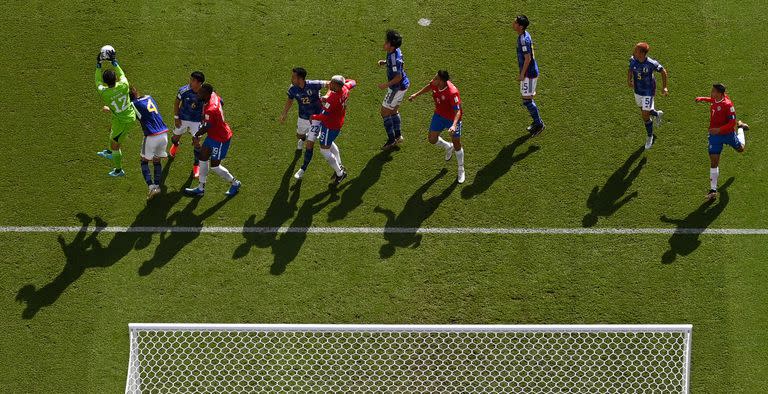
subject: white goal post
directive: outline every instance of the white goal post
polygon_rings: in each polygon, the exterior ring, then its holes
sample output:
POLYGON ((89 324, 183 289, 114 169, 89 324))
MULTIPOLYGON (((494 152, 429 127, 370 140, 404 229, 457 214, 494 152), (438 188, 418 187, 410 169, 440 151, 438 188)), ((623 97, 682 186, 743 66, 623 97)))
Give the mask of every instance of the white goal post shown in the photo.
POLYGON ((361 393, 689 393, 692 325, 366 325, 268 324, 130 324, 130 356, 125 393, 361 393))

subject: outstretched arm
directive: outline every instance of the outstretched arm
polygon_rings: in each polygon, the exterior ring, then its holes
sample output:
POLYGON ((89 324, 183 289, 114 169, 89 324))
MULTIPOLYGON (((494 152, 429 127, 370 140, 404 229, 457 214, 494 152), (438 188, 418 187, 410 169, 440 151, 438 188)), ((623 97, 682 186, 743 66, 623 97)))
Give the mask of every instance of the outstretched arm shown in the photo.
POLYGON ((425 93, 431 89, 431 83, 425 86, 417 92, 409 96, 409 101, 412 101, 417 97, 425 93))

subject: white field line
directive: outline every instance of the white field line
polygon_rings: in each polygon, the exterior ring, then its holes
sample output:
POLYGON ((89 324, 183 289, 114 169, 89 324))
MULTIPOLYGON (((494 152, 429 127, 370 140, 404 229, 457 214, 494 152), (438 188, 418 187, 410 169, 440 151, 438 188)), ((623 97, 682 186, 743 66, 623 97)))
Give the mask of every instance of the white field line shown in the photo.
POLYGON ((118 227, 112 226, 102 227, 62 226, 0 226, 0 233, 72 233, 94 231, 109 233, 127 232, 134 233, 162 233, 166 232, 189 233, 304 233, 339 234, 395 234, 399 233, 410 234, 414 233, 423 234, 461 234, 560 235, 621 235, 644 234, 694 234, 717 235, 768 235, 768 229, 755 228, 751 229, 725 228, 504 228, 458 227, 411 228, 401 227, 207 227, 178 227, 174 226, 134 227, 118 227))

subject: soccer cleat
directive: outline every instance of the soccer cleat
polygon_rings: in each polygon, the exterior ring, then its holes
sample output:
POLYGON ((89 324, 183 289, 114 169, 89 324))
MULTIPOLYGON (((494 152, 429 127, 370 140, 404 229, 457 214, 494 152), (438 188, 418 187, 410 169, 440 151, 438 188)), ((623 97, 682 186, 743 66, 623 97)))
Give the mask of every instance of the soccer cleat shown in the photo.
POLYGON ((348 175, 346 171, 344 171, 340 176, 336 176, 334 180, 334 184, 337 185, 339 185, 343 180, 347 178, 348 175))
POLYGON ((718 196, 718 191, 714 189, 710 189, 710 190, 706 196, 705 199, 708 200, 715 200, 718 196))
POLYGON ((153 198, 157 195, 160 194, 161 189, 160 189, 159 185, 151 185, 149 188, 149 189, 147 197, 147 201, 151 200, 153 198))
POLYGON ((194 188, 185 188, 184 190, 184 194, 194 197, 200 197, 204 195, 204 190, 202 190, 198 187, 194 188))
POLYGON ((400 144, 404 142, 404 138, 402 135, 400 136, 395 140, 395 144, 400 144))
POLYGON ((108 175, 111 177, 122 177, 126 175, 124 170, 115 168, 111 171, 110 171, 108 175))
POLYGON ((171 158, 175 158, 176 155, 178 150, 179 145, 177 144, 172 144, 170 150, 169 149, 169 154, 171 158))
POLYGON ((112 155, 111 151, 107 150, 104 150, 96 153, 97 155, 106 159, 110 160, 112 159, 112 155))
POLYGON ((193 177, 193 178, 198 179, 199 177, 199 165, 193 165, 192 173, 193 177))
POLYGON ((527 125, 526 131, 528 131, 530 133, 533 128, 535 127, 535 123, 531 123, 528 127, 527 125))
POLYGON ((662 123, 662 119, 664 114, 664 112, 660 110, 656 110, 657 115, 654 118, 655 127, 657 128, 661 127, 662 123))
POLYGON ((300 168, 293 176, 294 178, 298 180, 302 179, 305 172, 304 170, 300 168))
POLYGON ((465 171, 463 166, 459 166, 461 167, 458 167, 458 172, 457 181, 459 184, 463 184, 465 180, 465 171))
POLYGON ((748 125, 740 120, 739 120, 737 124, 737 128, 741 128, 743 131, 747 131, 750 129, 748 125))
POLYGON ((454 147, 451 145, 450 147, 445 150, 445 161, 450 161, 453 156, 454 151, 454 147))
POLYGON ((241 182, 238 180, 234 180, 229 189, 225 194, 230 197, 234 196, 238 193, 241 186, 241 182))
POLYGON ((543 123, 539 123, 541 124, 534 125, 532 128, 530 132, 532 137, 535 137, 539 135, 543 132, 545 128, 545 124, 543 123))
POLYGON ((299 139, 297 143, 297 147, 296 150, 299 151, 303 150, 304 146, 304 141, 300 139, 299 139))
POLYGON ((396 144, 396 141, 392 141, 394 142, 388 142, 383 145, 380 149, 384 151, 386 151, 390 150, 394 148, 396 144))
POLYGON ((645 150, 649 150, 653 146, 656 141, 657 138, 655 134, 651 134, 653 135, 647 137, 645 145, 645 150))

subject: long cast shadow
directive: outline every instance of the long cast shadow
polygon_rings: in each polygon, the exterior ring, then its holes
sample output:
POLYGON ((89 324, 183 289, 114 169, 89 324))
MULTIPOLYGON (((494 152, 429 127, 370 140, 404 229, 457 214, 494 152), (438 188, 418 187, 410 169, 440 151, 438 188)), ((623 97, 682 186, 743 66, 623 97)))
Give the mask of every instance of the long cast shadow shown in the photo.
POLYGON ((687 256, 698 248, 701 244, 700 236, 703 231, 710 226, 725 209, 729 202, 728 187, 734 182, 735 178, 731 177, 719 188, 720 196, 716 203, 712 200, 705 201, 695 210, 682 219, 675 219, 669 218, 665 215, 660 216, 660 220, 666 223, 676 224, 677 228, 669 240, 670 248, 662 256, 662 263, 668 264, 674 262, 678 256, 687 256))
POLYGON ((300 180, 291 190, 290 183, 299 158, 301 154, 297 153, 283 175, 278 189, 271 201, 262 219, 257 222, 255 215, 251 215, 244 223, 244 228, 257 227, 269 228, 267 232, 243 232, 244 242, 236 248, 233 254, 233 259, 239 259, 248 255, 252 247, 266 248, 273 244, 277 236, 276 230, 280 227, 293 216, 297 209, 297 205, 300 193, 300 180))
MULTIPOLYGON (((117 232, 105 247, 98 238, 102 230, 108 224, 98 217, 93 218, 84 213, 80 213, 76 215, 81 224, 81 228, 73 240, 67 243, 62 235, 58 235, 58 240, 66 259, 64 266, 61 272, 48 283, 39 288, 32 284, 25 285, 17 292, 16 300, 27 304, 22 313, 23 319, 31 319, 44 307, 53 305, 66 290, 71 285, 75 282, 90 268, 107 268, 118 262, 134 249, 139 250, 148 246, 151 242, 152 234, 147 232, 117 232), (91 222, 95 222, 95 229, 88 233, 91 222)), ((145 207, 137 216, 129 228, 145 226, 162 226, 166 224, 165 218, 170 210, 183 196, 180 192, 165 194, 161 194, 149 203, 145 207)), ((193 179, 189 178, 183 187, 188 187, 193 179)), ((166 178, 168 167, 164 170, 162 179, 166 178)))
POLYGON ((392 160, 391 151, 384 151, 372 157, 357 177, 349 182, 349 186, 341 196, 340 202, 329 211, 328 218, 330 222, 337 221, 343 219, 351 212, 362 204, 362 197, 380 178, 385 164, 392 160))
POLYGON ((477 172, 472 184, 463 188, 461 194, 463 199, 469 199, 486 191, 499 179, 508 172, 514 164, 526 158, 531 154, 539 150, 540 146, 529 146, 527 150, 519 154, 515 155, 515 151, 524 143, 531 138, 530 134, 526 134, 519 137, 511 143, 500 150, 496 157, 477 172))
POLYGON ((374 210, 386 216, 386 221, 384 237, 387 243, 380 248, 380 258, 388 258, 394 255, 397 247, 404 248, 410 247, 415 248, 420 246, 422 235, 417 233, 417 229, 421 227, 422 223, 434 213, 445 199, 449 197, 459 184, 454 182, 439 194, 425 200, 424 195, 428 189, 446 174, 448 170, 444 169, 416 190, 407 201, 401 212, 396 215, 394 211, 377 206, 374 210))
POLYGON ((633 182, 639 175, 647 161, 644 157, 634 169, 630 170, 635 162, 641 155, 644 149, 640 147, 629 156, 625 161, 606 181, 602 187, 596 186, 593 188, 587 200, 587 208, 591 210, 584 217, 582 221, 583 227, 591 227, 598 223, 599 217, 609 217, 638 195, 638 191, 625 195, 633 182))

